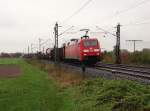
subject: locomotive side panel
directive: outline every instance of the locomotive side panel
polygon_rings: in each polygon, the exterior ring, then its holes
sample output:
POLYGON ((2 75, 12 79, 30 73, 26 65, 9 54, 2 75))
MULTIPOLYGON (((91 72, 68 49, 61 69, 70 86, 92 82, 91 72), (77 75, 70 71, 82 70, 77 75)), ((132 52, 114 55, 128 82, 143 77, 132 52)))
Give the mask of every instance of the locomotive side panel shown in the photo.
POLYGON ((71 59, 78 60, 79 58, 79 52, 78 43, 74 43, 76 44, 72 44, 65 47, 65 59, 71 59))

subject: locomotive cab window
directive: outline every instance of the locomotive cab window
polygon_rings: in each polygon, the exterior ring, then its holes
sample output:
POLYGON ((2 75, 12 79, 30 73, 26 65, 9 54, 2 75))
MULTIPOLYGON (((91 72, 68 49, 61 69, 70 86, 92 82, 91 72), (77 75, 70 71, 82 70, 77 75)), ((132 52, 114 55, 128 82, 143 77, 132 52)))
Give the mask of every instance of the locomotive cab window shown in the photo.
POLYGON ((88 41, 83 41, 83 43, 84 47, 95 46, 97 46, 98 43, 97 40, 92 40, 88 41))

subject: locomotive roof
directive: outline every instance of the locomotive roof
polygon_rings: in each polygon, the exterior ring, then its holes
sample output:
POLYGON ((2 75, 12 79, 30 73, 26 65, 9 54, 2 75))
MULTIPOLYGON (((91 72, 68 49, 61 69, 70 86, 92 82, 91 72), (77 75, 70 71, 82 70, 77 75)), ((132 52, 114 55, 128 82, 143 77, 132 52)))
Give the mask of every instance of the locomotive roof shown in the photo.
POLYGON ((97 40, 97 38, 88 38, 84 39, 81 39, 81 41, 88 40, 97 40))
MULTIPOLYGON (((78 43, 82 41, 91 40, 97 40, 97 38, 84 38, 80 39, 72 39, 66 44, 69 45, 70 45, 78 43)), ((64 43, 64 45, 65 45, 65 44, 64 43)))

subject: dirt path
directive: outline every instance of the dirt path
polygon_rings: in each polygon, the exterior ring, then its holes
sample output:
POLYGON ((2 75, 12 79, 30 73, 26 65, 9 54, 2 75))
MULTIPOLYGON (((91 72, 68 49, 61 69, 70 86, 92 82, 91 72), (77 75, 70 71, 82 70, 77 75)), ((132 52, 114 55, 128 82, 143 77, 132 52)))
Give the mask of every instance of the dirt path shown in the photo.
POLYGON ((13 65, 0 65, 0 77, 16 77, 20 75, 21 74, 21 70, 19 66, 13 65))

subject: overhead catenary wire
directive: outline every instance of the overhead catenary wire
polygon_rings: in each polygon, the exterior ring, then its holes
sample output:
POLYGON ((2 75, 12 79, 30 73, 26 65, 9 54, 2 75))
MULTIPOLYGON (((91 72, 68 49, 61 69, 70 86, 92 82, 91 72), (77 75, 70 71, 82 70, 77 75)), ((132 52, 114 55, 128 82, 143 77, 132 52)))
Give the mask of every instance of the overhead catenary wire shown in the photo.
POLYGON ((146 22, 142 22, 132 23, 123 25, 121 25, 126 27, 130 26, 134 26, 143 25, 150 24, 150 21, 146 22))
POLYGON ((38 47, 32 47, 32 49, 38 49, 38 47))
POLYGON ((139 0, 141 1, 137 4, 136 3, 132 3, 134 4, 129 7, 116 12, 115 14, 109 16, 102 21, 108 21, 108 20, 116 17, 117 16, 127 12, 136 8, 149 2, 150 2, 150 0, 141 0, 143 1, 139 0))
POLYGON ((116 34, 114 34, 104 29, 99 27, 100 26, 96 26, 96 28, 103 31, 107 34, 107 33, 111 35, 116 36, 116 34))
POLYGON ((71 19, 85 8, 89 3, 93 1, 94 0, 87 0, 82 6, 71 15, 65 19, 62 23, 66 23, 65 22, 70 20, 71 19))
POLYGON ((65 33, 74 27, 75 26, 72 26, 70 27, 58 35, 59 36, 63 35, 65 33))
POLYGON ((43 45, 47 43, 47 42, 52 41, 50 38, 48 39, 42 43, 40 44, 43 45))
MULTIPOLYGON (((114 14, 116 15, 114 16, 119 15, 126 12, 138 7, 150 1, 150 0, 141 0, 143 1, 140 0, 140 2, 136 4, 137 3, 135 3, 129 7, 120 11, 114 14)), ((75 12, 70 16, 66 19, 65 18, 64 22, 71 19, 73 17, 77 14, 85 7, 93 0, 88 0, 84 5, 75 12)), ((150 22, 146 23, 148 22, 144 23, 140 23, 132 24, 133 25, 138 25, 147 24, 150 22)), ((110 34, 115 36, 115 34, 111 34, 113 33, 110 34)), ((122 26, 126 26, 128 25, 124 25, 122 26)), ((109 33, 108 31, 107 33, 109 33)), ((112 17, 111 16, 111 18, 112 18, 112 17)), ((103 29, 103 31, 104 31, 104 30, 103 29)), ((106 32, 106 31, 105 30, 105 32, 106 32)))
POLYGON ((132 6, 122 10, 116 13, 116 15, 118 15, 126 12, 136 8, 150 1, 150 0, 142 0, 144 1, 139 0, 142 1, 137 4, 134 3, 132 6))

